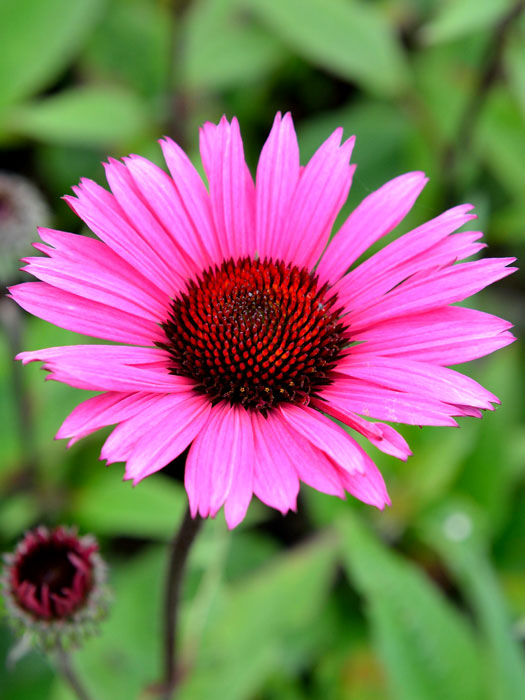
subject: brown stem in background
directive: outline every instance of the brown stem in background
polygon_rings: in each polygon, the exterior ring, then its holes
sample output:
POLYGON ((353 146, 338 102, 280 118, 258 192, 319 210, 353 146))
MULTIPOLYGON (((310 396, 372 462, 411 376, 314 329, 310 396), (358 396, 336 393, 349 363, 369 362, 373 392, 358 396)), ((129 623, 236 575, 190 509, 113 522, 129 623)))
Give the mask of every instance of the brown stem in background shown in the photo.
POLYGON ((86 690, 76 673, 72 665, 70 656, 68 652, 64 650, 62 646, 59 646, 57 650, 57 659, 59 671, 79 700, 91 700, 91 697, 86 690))
POLYGON ((37 460, 35 442, 35 433, 30 400, 24 382, 22 364, 13 358, 22 350, 23 312, 12 300, 2 296, 0 300, 0 314, 1 324, 4 330, 7 342, 9 355, 12 361, 10 369, 10 376, 16 414, 17 430, 23 457, 23 467, 20 474, 22 483, 13 485, 14 490, 34 484, 37 466, 37 460))
POLYGON ((185 150, 187 146, 187 122, 188 106, 187 97, 182 89, 183 81, 183 72, 185 48, 185 34, 182 29, 183 20, 192 0, 172 0, 171 6, 172 20, 171 42, 166 82, 165 126, 166 134, 174 139, 185 150))
POLYGON ((163 700, 171 700, 178 679, 177 670, 177 635, 179 603, 186 562, 193 542, 203 522, 201 517, 192 518, 189 508, 188 508, 171 546, 166 582, 165 601, 163 622, 164 626, 163 643, 164 665, 164 677, 161 689, 163 700))
POLYGON ((496 26, 491 40, 486 51, 479 80, 475 90, 467 104, 460 121, 455 142, 448 147, 443 158, 443 166, 449 184, 446 198, 447 202, 453 199, 456 176, 457 164, 461 155, 469 150, 474 132, 473 126, 478 119, 492 86, 500 75, 503 53, 511 27, 525 8, 525 0, 519 0, 501 19, 496 26))

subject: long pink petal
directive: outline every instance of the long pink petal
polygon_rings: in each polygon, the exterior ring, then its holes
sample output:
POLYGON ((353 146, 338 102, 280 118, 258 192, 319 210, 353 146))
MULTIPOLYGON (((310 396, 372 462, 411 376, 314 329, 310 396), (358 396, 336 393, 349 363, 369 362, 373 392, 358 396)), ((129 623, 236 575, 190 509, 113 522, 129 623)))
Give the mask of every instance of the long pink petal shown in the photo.
POLYGON ((391 503, 382 475, 374 463, 362 448, 355 442, 356 450, 360 452, 365 468, 364 473, 349 473, 340 468, 341 479, 345 489, 355 497, 367 504, 372 505, 381 510, 387 505, 391 505, 391 503))
POLYGON ((147 319, 157 322, 166 320, 168 313, 168 309, 152 311, 149 305, 138 290, 127 280, 123 280, 113 272, 91 266, 79 257, 75 262, 41 257, 32 257, 23 259, 28 265, 21 269, 42 281, 62 290, 147 319))
POLYGON ((355 444, 341 427, 324 415, 310 407, 291 405, 280 405, 279 409, 283 418, 294 430, 305 438, 316 447, 321 450, 343 469, 352 473, 365 471, 361 455, 355 448, 355 444))
POLYGON ((253 417, 256 455, 254 474, 254 492, 263 503, 279 510, 284 514, 290 510, 296 510, 296 502, 299 489, 299 481, 297 472, 291 462, 290 456, 279 441, 278 436, 278 417, 269 414, 266 419, 256 412, 253 417))
POLYGON ((201 153, 209 185, 213 217, 223 253, 234 258, 254 255, 256 246, 255 241, 255 188, 244 158, 243 146, 237 119, 233 119, 230 125, 224 116, 219 125, 212 129, 207 124, 201 131, 201 153))
POLYGON ((405 358, 392 358, 361 354, 355 356, 349 355, 338 363, 337 372, 375 384, 399 391, 412 393, 445 402, 493 410, 492 403, 499 403, 498 399, 474 380, 453 370, 405 358))
POLYGON ((122 422, 137 414, 150 405, 158 398, 158 394, 137 393, 107 392, 88 399, 77 406, 65 420, 56 434, 56 439, 69 438, 68 448, 80 439, 104 427, 122 422))
POLYGON ((292 198, 299 179, 299 148, 291 116, 288 112, 282 119, 279 111, 276 116, 271 132, 261 152, 257 170, 256 183, 256 249, 261 259, 266 257, 283 258, 288 246, 288 241, 283 235, 292 198))
MULTIPOLYGON (((191 434, 192 428, 186 429, 188 415, 193 415, 193 410, 198 415, 200 408, 210 403, 191 390, 177 394, 157 394, 156 399, 145 405, 141 411, 120 422, 107 439, 103 445, 100 458, 106 460, 108 464, 128 461, 135 455, 132 464, 133 478, 143 478, 138 476, 143 470, 147 470, 150 464, 157 464, 159 469, 176 456, 170 457, 168 453, 170 448, 166 448, 166 458, 162 465, 162 454, 156 448, 158 443, 154 443, 157 428, 162 425, 162 435, 165 436, 165 421, 170 418, 173 422, 172 430, 177 449, 188 437, 188 441, 180 449, 181 453, 192 439, 191 434), (150 454, 151 462, 146 458, 139 463, 137 456, 146 454, 148 439, 152 448, 150 454), (181 431, 179 435, 176 424, 178 415, 181 431)), ((126 470, 126 478, 130 477, 126 470)), ((196 425, 200 425, 197 418, 196 425)))
MULTIPOLYGON (((274 461, 278 466, 278 473, 282 475, 282 465, 285 464, 289 473, 288 467, 296 471, 301 481, 321 492, 344 498, 345 494, 341 481, 339 470, 327 455, 308 441, 278 416, 270 413, 267 420, 261 420, 261 428, 276 447, 277 451, 274 461)), ((295 481, 292 476, 289 486, 285 485, 283 489, 284 498, 278 497, 272 501, 282 504, 290 503, 289 490, 292 485, 292 493, 296 486, 295 481)), ((270 484, 270 488, 276 489, 276 484, 270 484)), ((280 484, 283 480, 279 477, 276 481, 280 484)))
POLYGON ((9 288, 10 296, 25 310, 44 320, 71 331, 107 340, 125 343, 144 345, 153 345, 166 339, 161 327, 150 320, 79 296, 56 288, 44 282, 27 282, 9 288))
MULTIPOLYGON (((162 468, 183 452, 205 426, 211 409, 211 404, 206 397, 194 393, 186 395, 185 399, 181 401, 177 400, 173 401, 173 397, 162 397, 164 406, 153 414, 149 415, 149 428, 135 444, 127 460, 125 479, 133 479, 134 484, 162 468)), ((143 418, 147 421, 147 414, 143 418)))
MULTIPOLYGON (((72 269, 78 278, 88 282, 88 286, 95 285, 97 280, 104 279, 103 286, 110 292, 129 298, 139 306, 142 314, 146 311, 154 315, 156 320, 165 320, 170 303, 170 297, 118 255, 106 244, 91 237, 43 228, 38 228, 40 236, 48 245, 33 244, 55 263, 54 271, 61 272, 67 269, 72 269)), ((36 263, 49 262, 46 258, 28 258, 27 262, 36 263)))
POLYGON ((488 258, 478 261, 462 263, 439 270, 427 271, 415 275, 367 308, 361 308, 350 313, 348 319, 355 332, 391 318, 433 310, 452 303, 461 301, 479 291, 492 283, 513 273, 517 269, 506 267, 516 258, 488 258))
POLYGON ((372 444, 383 452, 405 461, 412 453, 405 439, 392 427, 382 423, 373 423, 365 420, 356 414, 350 411, 345 409, 329 400, 313 399, 310 405, 335 418, 358 432, 369 440, 372 444))
POLYGON ((312 268, 318 260, 328 240, 329 235, 338 213, 346 198, 351 185, 352 177, 355 167, 349 165, 355 138, 350 138, 339 146, 343 129, 337 129, 319 148, 302 171, 289 208, 287 223, 281 235, 288 243, 284 259, 297 265, 312 268))
MULTIPOLYGON (((446 211, 393 241, 352 270, 338 283, 337 287, 341 287, 346 283, 357 286, 368 282, 370 275, 375 276, 380 272, 394 269, 399 265, 405 264, 407 260, 421 256, 429 251, 432 247, 466 223, 476 217, 471 213, 473 206, 469 204, 464 204, 453 208, 446 211)), ((323 267, 320 262, 319 268, 323 267)))
POLYGON ((463 414, 457 407, 411 393, 404 393, 373 384, 357 379, 338 377, 335 383, 323 389, 323 397, 337 407, 366 416, 388 421, 416 425, 438 425, 457 426, 456 422, 451 416, 463 414))
POLYGON ((221 506, 232 498, 227 507, 228 526, 232 527, 243 518, 249 504, 253 491, 253 474, 254 460, 253 433, 250 423, 250 418, 243 407, 233 407, 224 401, 213 407, 207 423, 193 442, 187 458, 185 476, 185 485, 193 518, 198 513, 203 517, 214 517, 221 506))
POLYGON ((184 151, 173 141, 167 137, 159 142, 182 205, 192 226, 195 237, 202 240, 212 260, 218 265, 222 260, 221 249, 213 221, 210 198, 203 182, 199 174, 184 151))
POLYGON ((352 270, 334 285, 334 289, 348 307, 358 306, 362 294, 376 292, 375 297, 380 296, 418 269, 431 267, 428 261, 437 246, 461 226, 475 217, 470 211, 473 205, 462 205, 449 210, 393 241, 352 270))
POLYGON ((49 378, 86 390, 100 391, 173 393, 186 392, 194 387, 194 382, 188 378, 171 374, 169 370, 169 359, 166 352, 155 348, 125 347, 113 345, 79 345, 56 347, 21 353, 16 357, 25 363, 42 360, 44 369, 50 372, 49 378))
POLYGON ((330 244, 318 266, 317 271, 322 283, 329 281, 333 283, 343 276, 354 261, 377 240, 391 232, 401 221, 410 210, 428 180, 422 172, 412 172, 393 179, 377 190, 366 197, 347 219, 330 244))
POLYGON ((348 276, 344 278, 332 290, 338 294, 338 301, 344 305, 347 310, 360 310, 372 306, 386 294, 411 277, 417 274, 424 275, 428 271, 429 277, 433 275, 437 269, 451 266, 458 261, 471 256, 487 246, 476 241, 483 235, 479 232, 464 232, 450 236, 434 245, 431 250, 422 255, 407 259, 404 263, 397 265, 394 269, 384 270, 378 269, 368 276, 365 283, 344 284, 348 276))
MULTIPOLYGON (((236 457, 237 464, 233 471, 230 489, 225 502, 224 512, 227 525, 231 529, 237 526, 244 518, 253 495, 254 483, 254 476, 255 452, 253 418, 250 412, 241 407, 237 407, 233 409, 237 414, 237 421, 239 433, 238 450, 236 457)), ((230 413, 230 421, 232 417, 230 413)))
POLYGON ((147 240, 161 258, 173 266, 183 278, 192 277, 199 272, 199 268, 191 258, 190 254, 180 245, 179 240, 171 237, 157 217, 148 200, 143 197, 139 188, 127 166, 113 158, 109 158, 108 163, 104 163, 106 177, 114 196, 128 219, 138 232, 147 232, 147 240))
POLYGON ((166 173, 148 160, 142 157, 134 155, 124 159, 125 164, 142 196, 145 201, 171 239, 177 243, 190 257, 198 270, 206 269, 213 261, 207 248, 207 241, 203 239, 199 230, 195 228, 189 218, 173 181, 166 173))
POLYGON ((100 239, 149 280, 170 296, 184 287, 185 275, 185 268, 179 268, 177 257, 172 260, 164 258, 156 248, 149 235, 149 231, 134 227, 112 194, 89 179, 82 179, 78 187, 72 187, 76 197, 68 196, 63 197, 72 209, 100 239))
POLYGON ((438 365, 451 365, 476 359, 512 342, 514 338, 508 331, 512 324, 493 315, 468 308, 450 306, 427 312, 389 320, 372 326, 355 333, 352 338, 360 343, 351 349, 354 356, 360 353, 405 357, 438 365))

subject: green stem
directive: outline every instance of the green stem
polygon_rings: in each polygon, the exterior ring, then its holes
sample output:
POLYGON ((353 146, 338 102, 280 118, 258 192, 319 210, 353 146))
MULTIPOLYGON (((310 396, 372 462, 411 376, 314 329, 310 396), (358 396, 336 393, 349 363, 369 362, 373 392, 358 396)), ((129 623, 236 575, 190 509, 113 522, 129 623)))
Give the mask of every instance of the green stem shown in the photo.
POLYGON ((177 671, 177 634, 180 596, 186 563, 191 547, 203 521, 198 515, 193 519, 188 508, 171 546, 166 582, 164 617, 164 632, 163 636, 164 644, 164 678, 162 686, 163 700, 171 700, 178 680, 177 671))

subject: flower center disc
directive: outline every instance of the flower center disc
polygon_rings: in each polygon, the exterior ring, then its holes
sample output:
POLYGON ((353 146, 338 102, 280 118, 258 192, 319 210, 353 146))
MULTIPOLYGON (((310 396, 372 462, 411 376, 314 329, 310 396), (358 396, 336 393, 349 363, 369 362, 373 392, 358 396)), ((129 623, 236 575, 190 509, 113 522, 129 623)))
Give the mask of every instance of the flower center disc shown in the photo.
POLYGON ((340 321, 341 309, 333 310, 337 296, 328 294, 328 286, 319 287, 317 277, 306 269, 276 261, 244 258, 235 261, 229 260, 204 272, 202 277, 188 283, 186 293, 181 293, 172 303, 169 320, 163 326, 169 342, 163 345, 173 359, 172 372, 195 379, 198 388, 215 401, 226 399, 232 403, 264 411, 281 402, 308 404, 310 396, 323 386, 331 383, 329 376, 349 339, 345 325, 340 321))

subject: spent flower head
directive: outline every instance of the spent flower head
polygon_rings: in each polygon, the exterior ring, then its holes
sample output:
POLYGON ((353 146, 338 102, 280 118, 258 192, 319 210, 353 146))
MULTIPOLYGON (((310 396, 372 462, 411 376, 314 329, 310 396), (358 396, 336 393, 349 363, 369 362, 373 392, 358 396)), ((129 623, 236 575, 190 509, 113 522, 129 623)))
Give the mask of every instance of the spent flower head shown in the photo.
POLYGON ((108 600, 108 589, 106 583, 106 567, 99 554, 96 540, 90 535, 79 537, 75 529, 62 526, 51 529, 41 526, 25 534, 12 553, 4 555, 5 565, 1 581, 9 620, 18 632, 30 635, 36 644, 46 649, 78 643, 86 635, 96 630, 98 622, 106 615, 108 600))

